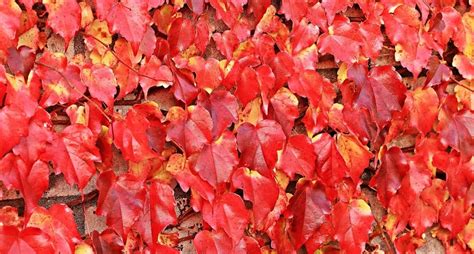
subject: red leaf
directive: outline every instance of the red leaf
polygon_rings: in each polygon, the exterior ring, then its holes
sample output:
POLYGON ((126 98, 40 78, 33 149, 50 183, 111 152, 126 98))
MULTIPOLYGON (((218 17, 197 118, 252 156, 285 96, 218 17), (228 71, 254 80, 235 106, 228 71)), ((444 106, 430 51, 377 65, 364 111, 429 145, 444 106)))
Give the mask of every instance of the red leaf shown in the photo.
POLYGON ((273 112, 273 119, 277 121, 281 125, 283 130, 288 137, 290 135, 294 125, 295 119, 299 117, 298 104, 298 98, 288 89, 282 86, 275 94, 270 100, 273 111, 269 111, 271 116, 271 112, 273 112))
POLYGON ((273 209, 277 201, 279 194, 279 190, 276 183, 270 179, 263 176, 256 171, 253 171, 247 168, 240 168, 233 173, 232 182, 235 187, 243 190, 244 194, 244 199, 252 202, 253 206, 253 211, 255 219, 255 224, 257 229, 262 229, 266 218, 273 209))
POLYGON ((334 97, 334 95, 327 95, 334 93, 332 89, 332 84, 326 79, 320 76, 316 71, 310 70, 305 70, 298 75, 300 76, 292 76, 288 82, 289 89, 299 95, 307 98, 311 104, 315 106, 319 105, 323 97, 334 97))
POLYGON ((232 239, 229 238, 224 231, 212 231, 203 230, 198 233, 194 238, 193 243, 196 248, 196 252, 199 254, 211 254, 228 253, 232 253, 233 249, 232 239))
POLYGON ((175 98, 185 103, 186 104, 190 104, 197 96, 199 92, 199 89, 195 87, 194 83, 194 79, 192 74, 189 70, 172 68, 171 70, 174 74, 175 82, 172 87, 175 98))
POLYGON ((213 126, 212 133, 214 138, 220 136, 224 131, 227 128, 233 123, 236 123, 238 116, 238 112, 239 106, 237 100, 234 95, 227 91, 223 90, 214 90, 210 96, 205 93, 201 93, 198 98, 198 104, 206 108, 210 112, 213 122, 213 126))
POLYGON ((366 108, 377 121, 377 125, 381 128, 385 126, 392 118, 392 113, 396 111, 400 111, 405 97, 405 92, 407 89, 401 81, 401 76, 390 66, 373 67, 368 74, 367 67, 363 65, 354 65, 348 71, 348 77, 355 82, 349 85, 347 83, 342 87, 344 99, 347 103, 351 103, 355 109, 366 108))
POLYGON ((140 85, 143 89, 145 96, 147 96, 150 88, 155 87, 162 87, 166 88, 172 85, 173 80, 173 76, 171 71, 169 67, 165 65, 162 65, 161 61, 157 58, 155 56, 151 56, 149 60, 140 70, 141 75, 139 81, 140 81, 140 85))
POLYGON ((241 151, 240 162, 241 166, 248 167, 256 170, 264 176, 270 177, 273 175, 272 170, 277 160, 277 151, 282 149, 285 139, 285 135, 281 127, 277 122, 270 120, 262 120, 255 126, 249 123, 242 124, 237 131, 237 143, 240 153, 241 151))
POLYGON ((444 205, 440 211, 440 222, 442 226, 450 231, 452 237, 455 237, 459 232, 463 230, 464 226, 467 225, 470 218, 470 209, 465 209, 468 207, 465 203, 464 199, 449 199, 444 205))
POLYGON ((53 54, 48 51, 46 51, 37 62, 39 62, 47 66, 36 64, 36 72, 40 78, 44 91, 40 103, 44 107, 48 107, 58 103, 62 104, 73 103, 82 97, 87 87, 80 81, 80 68, 73 64, 69 64, 65 55, 58 53, 53 54))
POLYGON ((17 31, 20 27, 21 23, 21 19, 20 18, 22 11, 16 2, 6 1, 2 1, 0 4, 0 23, 5 24, 0 27, 0 41, 3 43, 0 43, 0 56, 4 54, 7 50, 9 48, 16 45, 17 35, 17 31))
POLYGON ((121 151, 125 159, 136 162, 158 157, 157 152, 161 152, 165 141, 164 128, 161 123, 163 117, 161 112, 156 104, 152 102, 136 105, 129 110, 124 120, 116 121, 113 124, 114 143, 121 151))
POLYGON ((364 250, 365 242, 367 242, 369 238, 368 234, 371 228, 371 225, 374 220, 370 208, 366 202, 360 199, 355 199, 348 203, 338 202, 333 209, 333 222, 335 230, 334 238, 339 241, 342 250, 346 251, 348 253, 360 253, 364 250))
POLYGON ((245 228, 246 228, 249 220, 248 212, 245 207, 244 203, 240 196, 233 193, 226 193, 221 196, 214 205, 214 211, 213 213, 216 221, 216 225, 218 228, 222 228, 235 244, 243 237, 245 228))
POLYGON ((145 205, 146 191, 142 182, 137 180, 132 174, 125 174, 118 177, 115 175, 113 171, 106 171, 100 175, 97 181, 97 188, 99 192, 99 197, 97 203, 97 207, 96 214, 106 216, 107 220, 107 225, 112 228, 121 235, 124 240, 131 227, 141 215, 145 205))
POLYGON ((310 140, 307 136, 303 135, 296 135, 288 138, 287 143, 280 158, 279 159, 277 167, 283 171, 291 178, 293 178, 295 173, 297 173, 307 178, 312 178, 314 173, 316 156, 315 152, 310 140))
POLYGON ((61 204, 55 204, 47 210, 41 207, 37 207, 30 216, 27 225, 29 227, 35 227, 40 229, 44 232, 49 235, 54 245, 57 252, 64 253, 74 253, 74 247, 81 239, 80 235, 76 228, 76 224, 73 215, 73 211, 65 205, 61 204))
POLYGON ((154 180, 148 187, 147 190, 149 196, 145 205, 145 210, 134 226, 140 233, 146 243, 150 246, 152 250, 156 251, 165 246, 153 239, 158 239, 162 231, 171 224, 175 224, 177 221, 175 209, 176 203, 174 197, 174 191, 170 186, 154 180))
POLYGON ((302 19, 301 18, 305 16, 308 11, 308 5, 306 0, 282 0, 281 5, 281 7, 279 13, 280 13, 284 14, 286 19, 291 21, 294 22, 298 22, 302 19))
POLYGON ((371 180, 370 185, 377 188, 377 197, 385 207, 387 207, 391 199, 395 194, 400 189, 402 180, 409 169, 408 162, 406 157, 401 150, 397 147, 392 147, 383 155, 381 165, 373 179, 371 180))
POLYGON ((124 38, 133 43, 139 43, 142 39, 145 33, 147 24, 150 22, 150 18, 147 12, 147 2, 138 0, 125 0, 119 1, 111 0, 101 1, 95 0, 95 5, 97 8, 97 14, 100 19, 107 21, 112 32, 119 32, 124 38))
POLYGON ((196 73, 196 83, 198 87, 210 93, 211 92, 220 85, 223 78, 223 75, 220 68, 219 61, 213 58, 208 59, 206 60, 201 57, 197 56, 190 59, 190 65, 192 66, 192 70, 196 73))
POLYGON ((197 106, 189 106, 186 111, 178 107, 174 107, 170 109, 167 115, 167 118, 170 122, 167 132, 167 140, 170 140, 174 142, 184 151, 189 155, 200 151, 205 145, 210 143, 212 139, 212 135, 211 132, 213 123, 209 113, 206 109, 199 105, 197 106))
POLYGON ((260 90, 259 88, 260 86, 258 79, 257 73, 253 68, 247 67, 241 72, 240 79, 237 89, 236 88, 235 94, 236 96, 244 106, 258 95, 260 90))
POLYGON ((352 1, 348 0, 339 1, 335 0, 324 0, 320 3, 325 10, 327 15, 328 23, 330 24, 332 23, 335 16, 338 12, 344 11, 349 7, 352 5, 352 1))
POLYGON ((26 136, 28 131, 28 124, 29 120, 22 111, 13 106, 6 106, 0 109, 0 140, 3 140, 0 144, 0 157, 2 157, 16 145, 20 142, 21 137, 26 136))
POLYGON ((316 174, 322 181, 325 186, 335 186, 336 183, 341 181, 346 175, 348 171, 344 160, 338 150, 334 140, 329 134, 325 133, 317 136, 313 144, 314 152, 317 156, 316 163, 316 174))
POLYGON ((454 67, 456 67, 465 79, 472 80, 474 79, 474 58, 473 56, 470 60, 467 56, 461 54, 457 54, 454 58, 452 63, 454 67))
POLYGON ((295 247, 298 249, 311 237, 316 229, 326 222, 326 216, 330 214, 331 210, 331 203, 327 198, 323 187, 319 184, 311 184, 307 182, 297 187, 297 190, 295 194, 290 200, 289 209, 293 215, 291 226, 291 235, 294 240, 295 247))
POLYGON ((30 214, 34 208, 38 205, 38 202, 43 194, 48 188, 49 182, 49 169, 47 163, 40 160, 33 162, 26 162, 19 157, 9 153, 0 160, 0 179, 9 190, 12 187, 20 191, 25 201, 26 207, 26 214, 30 214))
POLYGON ((19 49, 13 48, 8 48, 8 56, 7 63, 9 67, 13 74, 21 73, 26 79, 30 71, 33 67, 36 56, 35 57, 35 52, 31 49, 25 46, 21 46, 19 49))
POLYGON ((411 92, 409 92, 405 101, 404 108, 410 115, 410 125, 418 130, 422 133, 425 134, 431 130, 435 120, 438 114, 438 107, 439 101, 438 97, 436 93, 432 88, 424 89, 419 88, 411 92))
POLYGON ((109 68, 105 66, 101 65, 94 65, 90 68, 83 68, 81 74, 81 79, 87 86, 91 95, 95 98, 105 103, 109 107, 113 107, 114 96, 116 92, 117 82, 114 75, 113 71, 109 68))
POLYGON ((360 55, 363 44, 363 39, 362 34, 355 32, 359 30, 359 25, 353 22, 349 22, 348 18, 341 16, 337 16, 334 20, 333 24, 328 28, 328 32, 321 35, 318 41, 318 46, 319 50, 323 55, 328 53, 334 56, 338 61, 342 61, 346 63, 352 63, 359 62, 360 55))
POLYGON ((204 147, 198 156, 194 169, 198 174, 212 186, 215 188, 220 184, 228 182, 231 175, 238 162, 237 147, 235 138, 233 134, 227 131, 226 131, 215 141, 211 144, 204 147))
POLYGON ((2 226, 0 229, 0 253, 32 253, 51 254, 56 253, 50 240, 50 237, 38 228, 32 228, 28 227, 20 231, 14 226, 2 226))
POLYGON ((86 186, 89 180, 96 171, 94 162, 101 162, 100 154, 98 149, 95 145, 95 141, 91 130, 83 125, 75 124, 67 127, 53 139, 51 146, 46 153, 45 157, 52 161, 56 172, 62 172, 68 184, 77 184, 81 190, 86 186))
POLYGON ((354 136, 342 135, 338 135, 337 139, 337 143, 338 149, 346 164, 349 169, 351 178, 356 185, 360 180, 360 177, 365 168, 369 167, 369 161, 373 156, 366 146, 363 146, 354 136))
POLYGON ((81 10, 79 5, 76 0, 53 1, 47 1, 44 2, 48 15, 47 23, 55 32, 59 34, 64 38, 67 45, 71 39, 80 28, 81 22, 81 10))
POLYGON ((193 27, 194 27, 190 20, 185 18, 176 18, 171 24, 169 31, 168 41, 170 46, 170 52, 172 56, 174 56, 181 52, 185 51, 194 41, 194 37, 195 35, 193 27))
POLYGON ((469 158, 474 155, 474 139, 471 138, 474 136, 474 113, 468 110, 457 112, 452 112, 446 108, 445 108, 440 111, 438 118, 440 122, 437 127, 438 132, 439 130, 441 143, 446 146, 448 145, 459 151, 464 158, 469 158))
POLYGON ((431 55, 431 49, 429 46, 431 39, 425 34, 419 31, 422 25, 419 19, 419 12, 413 7, 406 5, 398 5, 393 11, 393 15, 385 12, 383 19, 387 35, 395 46, 395 59, 398 61, 411 72, 415 78, 417 77, 423 68, 425 68, 431 55))

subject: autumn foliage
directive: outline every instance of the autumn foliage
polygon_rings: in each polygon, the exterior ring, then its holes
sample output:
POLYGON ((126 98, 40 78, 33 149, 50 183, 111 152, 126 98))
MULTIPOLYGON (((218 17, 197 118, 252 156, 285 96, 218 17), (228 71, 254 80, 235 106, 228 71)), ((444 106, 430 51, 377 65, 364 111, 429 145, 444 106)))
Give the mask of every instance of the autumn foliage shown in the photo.
POLYGON ((191 239, 197 253, 378 253, 413 253, 431 237, 437 239, 448 253, 470 253, 474 248, 474 115, 473 111, 474 67, 474 12, 471 0, 381 0, 166 0, 0 0, 0 179, 4 189, 18 190, 26 203, 20 214, 15 208, 5 206, 0 211, 0 253, 163 253, 177 253, 178 234, 169 231, 182 223, 175 210, 175 192, 177 187, 189 194, 191 213, 201 214, 203 228, 191 239), (107 230, 80 236, 72 211, 66 204, 55 204, 47 208, 38 205, 46 189, 51 173, 63 175, 68 184, 82 190, 95 178, 98 193, 96 214, 106 217, 107 230), (118 149, 128 164, 127 172, 113 171, 113 151, 118 149))

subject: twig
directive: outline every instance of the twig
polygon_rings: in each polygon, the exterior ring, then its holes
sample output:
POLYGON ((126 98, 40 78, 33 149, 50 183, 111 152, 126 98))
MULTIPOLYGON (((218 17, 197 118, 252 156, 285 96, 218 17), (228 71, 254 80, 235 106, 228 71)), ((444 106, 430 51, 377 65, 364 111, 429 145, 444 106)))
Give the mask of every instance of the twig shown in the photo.
POLYGON ((94 199, 98 196, 98 191, 96 190, 94 190, 77 198, 73 200, 66 203, 69 207, 74 207, 88 202, 94 199))
POLYGON ((179 225, 184 221, 185 221, 190 217, 196 213, 194 211, 191 207, 188 209, 179 216, 177 220, 178 221, 178 225, 179 225))
POLYGON ((72 89, 78 93, 89 102, 95 106, 97 107, 97 108, 107 120, 110 124, 112 121, 112 120, 103 110, 96 102, 92 100, 82 93, 73 85, 70 82, 64 74, 58 70, 53 67, 43 63, 39 62, 36 61, 35 64, 40 65, 44 67, 48 68, 54 71, 60 75, 67 83, 72 89))
POLYGON ((474 92, 474 90, 473 90, 465 85, 458 81, 452 77, 449 78, 456 83, 458 83, 456 84, 466 89, 471 92, 474 92))
POLYGON ((395 254, 396 252, 394 250, 394 246, 393 242, 389 239, 388 239, 384 230, 377 218, 376 219, 374 215, 374 219, 380 232, 382 236, 382 238, 387 246, 387 252, 390 254, 395 254))
POLYGON ((137 70, 135 69, 120 58, 113 50, 108 47, 108 45, 101 41, 97 38, 95 36, 86 34, 86 36, 88 36, 92 38, 98 42, 106 48, 108 52, 110 52, 118 61, 129 69, 137 74, 138 76, 147 78, 152 80, 156 82, 169 82, 169 80, 164 80, 157 79, 141 73, 137 70))
POLYGON ((196 233, 189 235, 178 239, 178 243, 179 243, 192 240, 194 239, 197 233, 196 233))

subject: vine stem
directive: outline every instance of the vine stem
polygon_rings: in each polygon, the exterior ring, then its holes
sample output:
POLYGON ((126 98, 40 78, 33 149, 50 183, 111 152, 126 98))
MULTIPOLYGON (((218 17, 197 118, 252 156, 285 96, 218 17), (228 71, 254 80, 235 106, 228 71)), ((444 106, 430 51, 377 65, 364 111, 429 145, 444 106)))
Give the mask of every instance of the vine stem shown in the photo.
POLYGON ((178 243, 184 242, 186 241, 193 240, 196 235, 196 233, 189 235, 178 239, 178 243))
POLYGON ((452 77, 449 78, 456 83, 458 85, 466 89, 471 92, 474 92, 474 90, 461 83, 461 82, 457 80, 452 77))
POLYGON ((137 70, 131 66, 119 57, 116 53, 116 52, 109 48, 110 47, 99 39, 92 35, 89 35, 87 34, 85 35, 92 38, 105 47, 107 51, 111 53, 117 60, 118 61, 136 74, 141 77, 147 78, 156 82, 169 82, 169 80, 159 79, 157 79, 141 73, 137 70))
POLYGON ((67 77, 60 71, 53 67, 43 63, 35 61, 35 64, 45 67, 54 71, 60 75, 72 89, 78 93, 89 102, 95 106, 107 120, 110 123, 112 123, 112 119, 108 116, 98 104, 94 101, 79 91, 75 86, 71 84, 67 77))

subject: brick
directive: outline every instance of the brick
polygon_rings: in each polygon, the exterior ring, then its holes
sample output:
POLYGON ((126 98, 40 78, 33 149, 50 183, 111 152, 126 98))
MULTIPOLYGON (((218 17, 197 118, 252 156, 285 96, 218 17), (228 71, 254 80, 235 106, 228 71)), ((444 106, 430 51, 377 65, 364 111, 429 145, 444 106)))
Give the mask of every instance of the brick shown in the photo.
POLYGON ((96 215, 95 210, 96 212, 96 207, 94 206, 90 206, 86 208, 84 216, 84 221, 85 233, 86 235, 96 230, 96 231, 101 232, 105 229, 107 228, 106 223, 106 219, 104 216, 100 216, 96 215))

